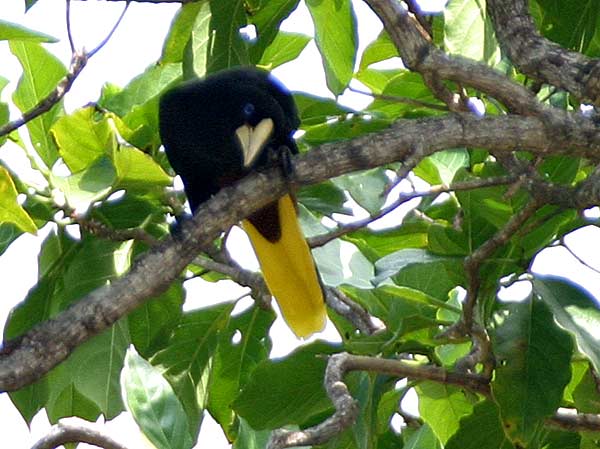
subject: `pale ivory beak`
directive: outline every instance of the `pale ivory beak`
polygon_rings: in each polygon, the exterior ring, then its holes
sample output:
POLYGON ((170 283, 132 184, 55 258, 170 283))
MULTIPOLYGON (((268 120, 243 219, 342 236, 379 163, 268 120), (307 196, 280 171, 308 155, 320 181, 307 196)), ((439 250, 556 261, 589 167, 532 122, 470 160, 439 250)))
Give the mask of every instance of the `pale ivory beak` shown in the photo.
POLYGON ((243 163, 245 168, 251 166, 263 149, 274 130, 274 121, 270 118, 266 118, 262 120, 254 127, 244 124, 236 130, 236 135, 242 148, 244 159, 243 163))

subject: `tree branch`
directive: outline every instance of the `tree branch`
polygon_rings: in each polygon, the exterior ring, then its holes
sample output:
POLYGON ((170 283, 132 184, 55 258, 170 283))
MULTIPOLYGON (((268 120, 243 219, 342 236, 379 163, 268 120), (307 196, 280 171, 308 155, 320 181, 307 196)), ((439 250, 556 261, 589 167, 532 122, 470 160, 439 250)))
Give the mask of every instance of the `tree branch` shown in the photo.
POLYGON ((537 30, 528 10, 527 0, 488 0, 486 4, 487 10, 493 23, 498 40, 502 49, 518 69, 526 75, 569 92, 580 101, 600 105, 600 59, 588 57, 580 53, 567 50, 555 43, 541 36, 537 30))
MULTIPOLYGON (((37 380, 68 356, 80 344, 106 329, 119 319, 149 299, 165 290, 202 249, 208 247, 219 234, 253 212, 284 194, 289 187, 289 181, 283 179, 280 170, 273 169, 252 174, 235 185, 224 189, 200 207, 193 219, 183 224, 179 233, 166 239, 159 245, 139 257, 127 274, 92 292, 52 319, 39 324, 18 339, 7 342, 0 352, 0 391, 16 390, 37 380)), ((346 173, 404 160, 417 145, 421 145, 424 156, 443 149, 462 146, 488 148, 496 152, 509 152, 524 149, 538 154, 563 153, 597 156, 600 149, 600 134, 593 123, 582 117, 557 112, 564 120, 565 139, 548 136, 543 121, 535 117, 503 116, 478 118, 471 115, 454 114, 446 117, 400 120, 386 130, 347 141, 325 144, 304 155, 294 158, 295 168, 293 182, 299 185, 310 185, 346 173), (506 135, 515 136, 506 140, 506 135)))
POLYGON ((61 422, 51 427, 50 431, 33 445, 31 449, 53 449, 68 443, 85 443, 106 449, 127 449, 127 447, 119 443, 107 435, 101 432, 97 426, 81 419, 74 418, 70 418, 71 423, 61 422))
POLYGON ((448 105, 452 111, 457 109, 451 105, 458 101, 457 95, 450 92, 444 87, 440 80, 444 79, 454 81, 465 86, 471 86, 495 98, 505 105, 511 112, 527 115, 538 114, 543 108, 533 95, 523 86, 512 81, 501 73, 481 63, 458 56, 450 57, 432 44, 425 32, 414 17, 397 0, 364 0, 382 21, 386 30, 397 48, 405 64, 409 68, 422 74, 432 91, 448 105))
MULTIPOLYGON (((464 388, 487 397, 492 397, 488 378, 477 374, 450 372, 434 365, 419 365, 409 364, 403 361, 356 355, 345 353, 339 353, 331 356, 328 361, 324 383, 326 391, 335 408, 335 413, 325 421, 313 427, 297 431, 278 429, 273 432, 267 447, 269 449, 281 449, 289 447, 317 445, 323 444, 352 425, 358 414, 358 406, 350 394, 344 380, 344 376, 351 371, 364 371, 389 375, 400 378, 407 378, 421 381, 426 380, 464 388)), ((570 414, 561 412, 547 419, 546 424, 550 426, 572 431, 583 430, 600 431, 600 416, 589 414, 570 414)))

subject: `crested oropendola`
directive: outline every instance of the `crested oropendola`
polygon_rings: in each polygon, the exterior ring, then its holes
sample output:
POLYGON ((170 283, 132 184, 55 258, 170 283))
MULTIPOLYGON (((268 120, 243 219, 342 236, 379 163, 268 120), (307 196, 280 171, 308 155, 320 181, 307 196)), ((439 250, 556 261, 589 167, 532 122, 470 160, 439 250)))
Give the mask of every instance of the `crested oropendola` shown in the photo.
MULTIPOLYGON (((254 170, 272 164, 284 147, 293 154, 299 153, 292 135, 300 124, 293 97, 278 81, 265 71, 253 68, 238 68, 223 71, 200 80, 189 81, 166 92, 161 99, 159 117, 161 138, 171 165, 181 177, 192 212, 222 188, 235 182, 254 170)), ((326 315, 323 292, 311 253, 299 225, 294 198, 290 193, 250 215, 242 224, 251 241, 259 261, 268 288, 277 301, 287 323, 297 336, 305 337, 324 328, 326 315)))

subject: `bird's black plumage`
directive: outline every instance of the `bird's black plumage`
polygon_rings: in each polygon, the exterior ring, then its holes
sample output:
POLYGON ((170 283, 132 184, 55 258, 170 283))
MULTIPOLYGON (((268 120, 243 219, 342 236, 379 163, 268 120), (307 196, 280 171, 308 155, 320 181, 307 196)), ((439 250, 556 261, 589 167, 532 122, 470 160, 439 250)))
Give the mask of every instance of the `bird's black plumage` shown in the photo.
POLYGON ((250 170, 267 165, 273 152, 285 145, 293 154, 298 152, 292 134, 300 123, 292 96, 267 71, 251 68, 225 70, 202 80, 193 80, 167 92, 162 98, 160 104, 160 133, 169 161, 176 172, 181 176, 193 211, 202 203, 224 186, 232 183, 247 174, 250 170), (273 119, 275 131, 266 148, 251 167, 244 167, 241 153, 235 131, 246 122, 253 126, 266 117, 273 119))
MULTIPOLYGON (((279 157, 281 151, 298 152, 292 135, 300 123, 292 95, 267 72, 252 68, 242 68, 221 72, 201 80, 190 81, 169 91, 161 98, 159 113, 161 139, 172 167, 181 176, 192 211, 222 188, 233 183, 252 171, 266 166, 279 157)), ((298 336, 304 337, 323 328, 326 317, 322 291, 314 263, 299 226, 293 198, 288 194, 251 215, 243 223, 258 256, 268 287, 278 301, 287 322, 298 336)))

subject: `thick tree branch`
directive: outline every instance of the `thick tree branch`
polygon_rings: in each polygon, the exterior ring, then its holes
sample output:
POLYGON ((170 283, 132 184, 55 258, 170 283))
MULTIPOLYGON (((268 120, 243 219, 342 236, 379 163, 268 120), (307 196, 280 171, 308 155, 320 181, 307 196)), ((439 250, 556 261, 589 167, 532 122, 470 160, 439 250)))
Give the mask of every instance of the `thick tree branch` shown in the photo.
MULTIPOLYGON (((232 187, 224 189, 212 199, 201 206, 193 219, 183 225, 180 232, 138 258, 128 274, 92 292, 54 318, 38 325, 18 339, 7 343, 0 353, 0 391, 15 390, 34 382, 67 357, 80 344, 106 329, 119 319, 152 297, 164 291, 202 249, 208 247, 219 234, 253 212, 285 193, 289 182, 283 179, 279 170, 272 169, 265 172, 253 174, 232 187)), ((416 146, 421 145, 424 156, 443 149, 463 146, 488 148, 496 152, 508 152, 523 149, 540 154, 578 154, 596 157, 600 156, 600 136, 594 124, 582 117, 556 112, 563 120, 564 139, 548 136, 543 121, 535 117, 504 116, 479 118, 469 115, 456 114, 445 117, 398 121, 387 130, 347 141, 325 144, 300 157, 295 157, 295 183, 299 185, 313 184, 345 173, 405 160, 416 146), (424 143, 423 135, 429 136, 424 143)), ((592 205, 600 202, 592 195, 588 199, 592 205)))
POLYGON ((511 112, 528 115, 540 113, 542 106, 528 90, 521 85, 514 82, 499 72, 481 63, 457 56, 450 57, 432 44, 427 35, 415 17, 404 8, 401 3, 395 0, 365 0, 382 21, 386 30, 397 48, 405 64, 409 68, 422 74, 425 80, 435 93, 454 110, 450 105, 457 101, 455 95, 445 89, 440 80, 451 80, 465 86, 471 86, 502 102, 511 112))
MULTIPOLYGON (((352 425, 358 414, 357 404, 350 394, 344 380, 344 376, 351 371, 364 371, 394 376, 400 378, 408 378, 414 380, 427 380, 463 388, 486 397, 492 397, 488 378, 477 374, 450 372, 433 365, 416 365, 397 360, 386 359, 342 353, 332 355, 329 359, 326 371, 324 383, 325 389, 335 408, 335 413, 325 421, 313 427, 297 431, 292 431, 281 429, 273 431, 267 449, 281 449, 289 447, 317 445, 325 443, 352 425)), ((569 414, 561 412, 546 419, 546 425, 572 431, 584 430, 595 431, 600 431, 600 416, 589 414, 569 414)))
POLYGON ((569 92, 580 101, 600 105, 600 58, 590 58, 580 53, 567 50, 541 36, 537 30, 528 9, 528 2, 524 0, 488 0, 486 4, 487 10, 493 22, 497 37, 502 49, 518 69, 526 75, 569 92))

